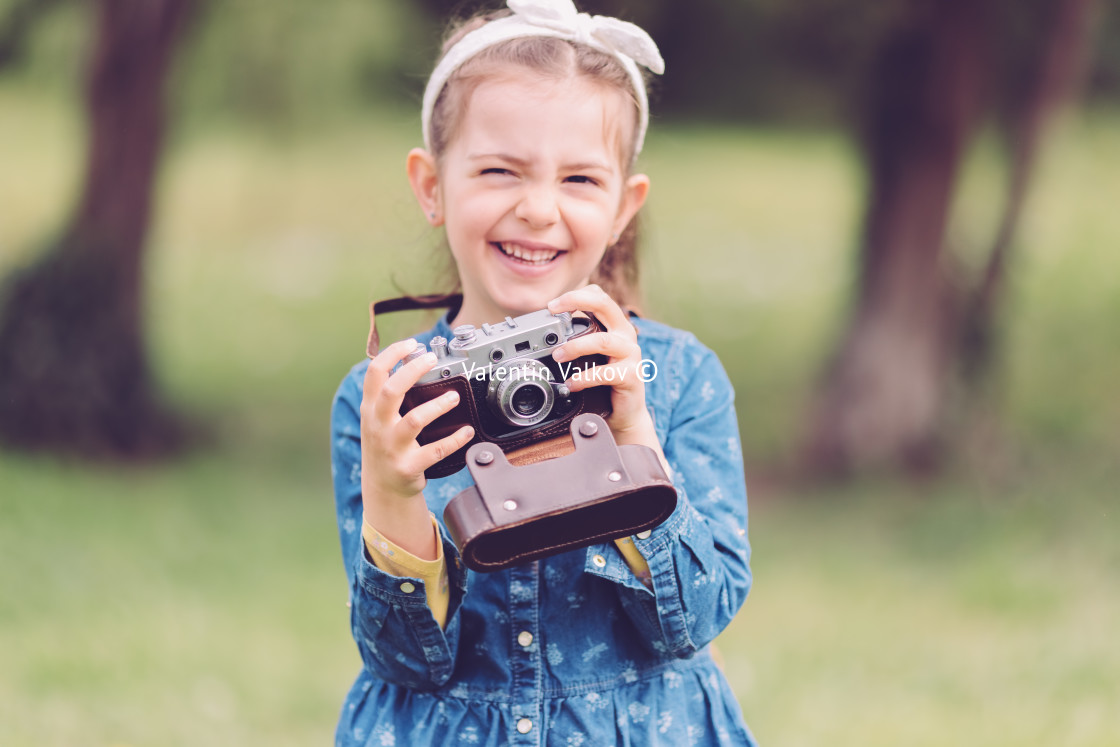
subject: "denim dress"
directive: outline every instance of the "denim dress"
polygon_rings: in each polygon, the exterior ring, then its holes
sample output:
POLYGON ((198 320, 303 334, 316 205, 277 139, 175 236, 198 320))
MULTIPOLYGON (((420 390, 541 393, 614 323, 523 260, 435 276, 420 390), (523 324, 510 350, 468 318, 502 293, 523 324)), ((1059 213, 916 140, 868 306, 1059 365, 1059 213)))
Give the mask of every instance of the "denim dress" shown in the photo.
MULTIPOLYGON (((446 629, 440 629, 429 610, 421 580, 391 576, 373 565, 361 539, 360 406, 367 361, 355 366, 340 385, 332 409, 332 470, 342 554, 349 585, 351 628, 363 665, 345 700, 336 733, 336 746, 411 747, 417 745, 542 745, 572 747, 755 744, 735 698, 707 646, 739 611, 751 585, 745 484, 732 387, 717 357, 692 335, 649 320, 633 318, 644 358, 656 365, 656 375, 646 385, 646 399, 679 496, 676 512, 647 536, 633 539, 650 568, 649 588, 636 577, 613 543, 598 544, 494 573, 477 573, 464 567, 441 519, 447 502, 472 482, 468 470, 428 482, 423 496, 439 522, 450 590, 446 629)), ((435 335, 452 336, 446 318, 416 340, 426 343, 435 335)))

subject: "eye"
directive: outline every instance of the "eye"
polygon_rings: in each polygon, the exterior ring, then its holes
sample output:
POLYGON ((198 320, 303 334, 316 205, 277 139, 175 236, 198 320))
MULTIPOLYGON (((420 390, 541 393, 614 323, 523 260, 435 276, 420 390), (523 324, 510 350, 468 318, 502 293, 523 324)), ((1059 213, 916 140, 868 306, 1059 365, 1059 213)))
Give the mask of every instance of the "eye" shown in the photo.
POLYGON ((596 186, 600 183, 597 179, 586 175, 571 175, 564 180, 570 183, 585 184, 596 186))
POLYGON ((513 173, 507 169, 496 167, 482 169, 480 172, 481 175, 495 174, 496 175, 508 175, 513 173))

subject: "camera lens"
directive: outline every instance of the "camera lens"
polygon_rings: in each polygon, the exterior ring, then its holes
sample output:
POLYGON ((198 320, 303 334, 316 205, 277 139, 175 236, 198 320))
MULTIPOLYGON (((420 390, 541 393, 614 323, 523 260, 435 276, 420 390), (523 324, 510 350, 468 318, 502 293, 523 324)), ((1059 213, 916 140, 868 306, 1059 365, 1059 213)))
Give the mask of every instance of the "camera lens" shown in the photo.
POLYGON ((546 345, 551 346, 556 345, 559 340, 558 335, 551 332, 546 335, 545 340, 546 345))
POLYGON ((487 387, 487 401, 492 412, 507 424, 518 427, 532 426, 545 420, 551 412, 555 401, 551 371, 539 361, 530 359, 518 362, 510 367, 496 370, 487 387))
POLYGON ((531 383, 525 383, 513 392, 511 399, 512 409, 521 417, 530 418, 539 412, 546 404, 546 395, 539 385, 531 383))

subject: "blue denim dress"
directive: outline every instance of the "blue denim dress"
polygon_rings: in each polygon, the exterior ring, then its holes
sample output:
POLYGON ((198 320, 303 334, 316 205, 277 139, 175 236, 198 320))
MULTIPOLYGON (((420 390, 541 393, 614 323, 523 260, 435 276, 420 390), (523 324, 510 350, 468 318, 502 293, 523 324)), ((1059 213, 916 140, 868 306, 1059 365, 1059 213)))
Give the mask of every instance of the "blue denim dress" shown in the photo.
MULTIPOLYGON (((745 486, 732 387, 717 357, 689 333, 635 317, 643 356, 656 364, 657 374, 646 386, 647 401, 680 498, 674 514, 647 537, 633 540, 651 569, 651 589, 637 579, 612 543, 599 544, 495 573, 475 573, 464 568, 441 520, 447 501, 471 483, 468 470, 428 483, 423 493, 430 509, 439 520, 451 587, 446 630, 439 628, 428 609, 422 581, 390 576, 373 565, 361 541, 360 404, 367 361, 355 366, 340 385, 332 410, 332 469, 342 553, 350 588, 351 626, 363 665, 343 705, 335 744, 410 747, 417 745, 542 745, 571 747, 719 745, 754 745, 738 704, 707 646, 740 609, 751 584, 745 486)), ((427 343, 433 335, 452 336, 445 318, 417 340, 427 343)))

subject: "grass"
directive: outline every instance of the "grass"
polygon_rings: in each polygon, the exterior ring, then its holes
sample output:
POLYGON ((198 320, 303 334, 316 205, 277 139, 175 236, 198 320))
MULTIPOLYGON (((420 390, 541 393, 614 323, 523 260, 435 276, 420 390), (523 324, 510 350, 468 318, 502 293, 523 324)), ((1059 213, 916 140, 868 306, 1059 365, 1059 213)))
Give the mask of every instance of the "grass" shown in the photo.
POLYGON ((1120 661, 1113 638, 1120 605, 1111 593, 1120 564, 1114 540, 1117 522, 1107 486, 1073 497, 1066 479, 1010 495, 965 483, 910 490, 891 484, 865 485, 845 495, 811 496, 758 506, 752 528, 757 582, 746 607, 722 639, 729 659, 738 663, 729 676, 760 736, 770 745, 848 744, 1113 745, 1120 728, 1116 708, 1120 692, 1114 673, 1120 661))
MULTIPOLYGON (((415 140, 415 118, 386 112, 306 137, 274 137, 232 128, 200 128, 178 135, 165 164, 148 266, 149 328, 157 370, 171 399, 215 424, 219 443, 178 463, 135 470, 0 453, 0 745, 300 745, 328 743, 343 694, 359 663, 348 633, 344 581, 333 524, 326 436, 327 404, 342 373, 363 354, 368 301, 394 293, 394 280, 422 293, 438 238, 426 230, 403 181, 402 157, 415 140)), ((1120 617, 1115 455, 1120 444, 1120 400, 1111 395, 1120 361, 1113 338, 1120 315, 1119 220, 1120 138, 1116 115, 1105 113, 1066 122, 1044 160, 1024 225, 1005 324, 1005 366, 988 406, 999 416, 993 440, 968 436, 975 449, 938 482, 914 485, 884 478, 830 490, 769 482, 758 467, 748 469, 756 583, 746 607, 720 641, 730 679, 754 731, 766 745, 1114 745, 1120 737, 1120 650, 1113 639, 1120 617)), ((749 465, 768 464, 789 447, 804 400, 842 318, 862 190, 857 159, 840 135, 661 125, 642 158, 655 186, 646 218, 648 311, 693 331, 719 352, 735 381, 749 465)), ((72 105, 4 83, 0 98, 0 275, 29 258, 71 206, 82 139, 72 105)), ((981 244, 996 209, 992 159, 981 152, 964 185, 958 242, 981 244)))
POLYGON ((6 659, 0 689, 0 741, 9 745, 311 744, 328 742, 331 720, 353 667, 348 655, 345 580, 338 577, 339 565, 332 526, 323 520, 330 503, 321 487, 325 469, 286 472, 226 456, 207 456, 145 474, 119 474, 39 461, 5 460, 2 544, 6 561, 0 575, 5 594, 0 606, 0 635, 6 659))

